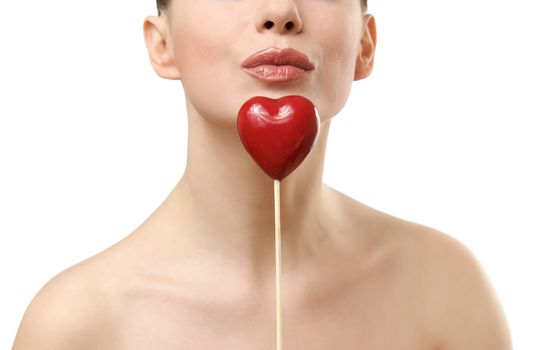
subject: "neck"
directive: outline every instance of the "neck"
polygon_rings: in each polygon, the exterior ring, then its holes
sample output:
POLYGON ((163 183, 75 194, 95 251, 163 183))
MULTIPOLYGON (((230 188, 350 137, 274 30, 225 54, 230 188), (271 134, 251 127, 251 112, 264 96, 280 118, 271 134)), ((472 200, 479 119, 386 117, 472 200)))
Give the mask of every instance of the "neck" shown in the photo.
MULTIPOLYGON (((250 280, 273 278, 275 273, 274 258, 274 180, 264 173, 245 150, 239 139, 236 127, 211 123, 197 114, 195 110, 189 110, 187 164, 182 178, 158 210, 159 227, 167 227, 174 238, 170 248, 178 255, 189 254, 201 259, 227 264, 238 269, 250 280)), ((295 171, 281 181, 280 192, 281 227, 284 272, 295 270, 316 253, 326 238, 326 219, 327 207, 325 187, 322 182, 323 167, 329 127, 329 121, 321 125, 319 138, 309 155, 295 171)))

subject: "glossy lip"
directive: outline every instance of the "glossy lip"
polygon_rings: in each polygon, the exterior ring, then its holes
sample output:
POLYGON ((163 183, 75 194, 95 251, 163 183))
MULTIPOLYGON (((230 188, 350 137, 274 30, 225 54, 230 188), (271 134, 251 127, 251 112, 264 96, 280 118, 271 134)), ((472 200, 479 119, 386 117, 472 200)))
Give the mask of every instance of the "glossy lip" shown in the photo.
POLYGON ((247 73, 259 80, 266 82, 284 82, 293 81, 302 78, 309 72, 315 68, 313 64, 306 55, 292 48, 279 49, 275 48, 268 48, 252 55, 241 64, 242 69, 247 73))

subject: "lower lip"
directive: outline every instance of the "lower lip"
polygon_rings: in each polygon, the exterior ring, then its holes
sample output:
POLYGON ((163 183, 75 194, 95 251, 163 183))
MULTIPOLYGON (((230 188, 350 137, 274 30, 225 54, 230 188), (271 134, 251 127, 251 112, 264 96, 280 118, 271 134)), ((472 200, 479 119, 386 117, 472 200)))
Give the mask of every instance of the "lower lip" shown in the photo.
POLYGON ((295 66, 289 65, 280 66, 272 65, 262 65, 252 68, 243 68, 247 73, 260 80, 266 82, 285 82, 294 81, 302 78, 310 72, 310 70, 306 70, 295 66))

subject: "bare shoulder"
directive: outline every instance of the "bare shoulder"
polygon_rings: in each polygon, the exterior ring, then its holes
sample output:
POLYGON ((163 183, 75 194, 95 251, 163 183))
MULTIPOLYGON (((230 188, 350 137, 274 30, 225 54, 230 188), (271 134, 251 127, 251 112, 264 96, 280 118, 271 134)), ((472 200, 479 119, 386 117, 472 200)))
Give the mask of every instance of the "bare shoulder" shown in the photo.
POLYGON ((336 193, 353 218, 364 218, 357 226, 362 227, 368 232, 374 247, 379 247, 383 253, 386 269, 401 285, 405 293, 418 301, 418 316, 436 347, 442 350, 512 350, 510 331, 502 306, 485 270, 473 252, 461 241, 446 233, 430 227, 398 218, 365 205, 347 196, 336 193))
POLYGON ((98 348, 99 335, 112 329, 107 327, 111 308, 111 301, 109 289, 104 278, 98 278, 106 275, 100 256, 96 256, 70 267, 56 275, 43 286, 30 302, 22 318, 13 346, 13 350, 50 349, 89 349, 98 348))
POLYGON ((407 262, 406 266, 411 266, 417 277, 413 280, 421 289, 418 294, 421 298, 424 320, 436 340, 440 350, 508 350, 512 349, 510 332, 502 306, 486 272, 474 253, 462 242, 446 233, 420 224, 393 218, 398 228, 396 233, 399 245, 405 249, 400 249, 407 262))

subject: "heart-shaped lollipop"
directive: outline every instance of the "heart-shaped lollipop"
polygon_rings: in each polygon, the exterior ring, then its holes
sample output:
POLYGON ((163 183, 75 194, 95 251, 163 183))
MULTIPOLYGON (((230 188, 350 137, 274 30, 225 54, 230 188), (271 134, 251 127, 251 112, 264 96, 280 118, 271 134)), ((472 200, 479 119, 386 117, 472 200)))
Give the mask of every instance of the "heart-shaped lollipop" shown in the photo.
POLYGON ((238 114, 237 125, 239 136, 244 147, 263 171, 276 180, 280 181, 296 169, 302 162, 313 148, 318 138, 320 129, 320 121, 318 113, 313 103, 305 97, 296 95, 291 95, 276 99, 260 96, 256 96, 246 101, 242 106, 238 114))

